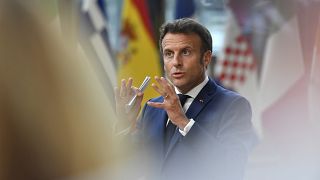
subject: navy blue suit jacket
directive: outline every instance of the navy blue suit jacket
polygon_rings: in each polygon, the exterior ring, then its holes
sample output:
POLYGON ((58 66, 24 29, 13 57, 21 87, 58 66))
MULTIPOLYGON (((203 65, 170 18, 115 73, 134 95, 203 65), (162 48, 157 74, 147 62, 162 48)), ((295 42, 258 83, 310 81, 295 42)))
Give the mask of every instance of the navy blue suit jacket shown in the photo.
MULTIPOLYGON (((149 151, 144 151, 143 156, 149 160, 147 172, 152 172, 154 176, 160 179, 210 179, 225 180, 242 179, 249 151, 254 145, 256 138, 251 122, 251 109, 247 100, 236 93, 223 88, 210 79, 194 100, 185 114, 196 121, 186 136, 182 136, 177 129, 170 143, 168 150, 164 149, 164 135, 166 124, 168 117, 165 110, 145 105, 142 111, 138 125, 139 133, 139 138, 142 142, 141 146, 149 151)), ((163 102, 163 96, 149 100, 155 102, 163 102)))

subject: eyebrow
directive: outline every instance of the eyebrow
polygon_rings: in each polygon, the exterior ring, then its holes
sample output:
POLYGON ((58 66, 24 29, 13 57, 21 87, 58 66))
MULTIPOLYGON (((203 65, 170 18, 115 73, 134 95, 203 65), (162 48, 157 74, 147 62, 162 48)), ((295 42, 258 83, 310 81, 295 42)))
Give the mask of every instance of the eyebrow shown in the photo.
MULTIPOLYGON (((186 45, 180 48, 181 49, 193 49, 195 48, 191 45, 186 45)), ((171 48, 162 47, 163 51, 168 50, 168 49, 171 50, 171 48)))

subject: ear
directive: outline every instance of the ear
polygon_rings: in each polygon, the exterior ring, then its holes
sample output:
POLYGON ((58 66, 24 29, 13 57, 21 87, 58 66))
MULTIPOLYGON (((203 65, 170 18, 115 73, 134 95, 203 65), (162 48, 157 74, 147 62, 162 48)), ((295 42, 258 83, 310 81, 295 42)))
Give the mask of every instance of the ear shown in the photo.
POLYGON ((203 61, 206 68, 207 70, 207 68, 210 63, 212 59, 212 52, 209 50, 205 52, 203 58, 204 58, 203 61))

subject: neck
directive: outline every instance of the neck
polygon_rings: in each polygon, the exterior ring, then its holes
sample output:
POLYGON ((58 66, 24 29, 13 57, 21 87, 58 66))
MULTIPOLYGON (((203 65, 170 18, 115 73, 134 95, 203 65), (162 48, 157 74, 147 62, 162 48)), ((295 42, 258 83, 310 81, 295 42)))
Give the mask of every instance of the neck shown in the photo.
POLYGON ((176 87, 180 93, 181 91, 182 94, 186 94, 187 93, 194 88, 200 84, 205 80, 206 76, 205 74, 201 79, 202 80, 200 80, 195 83, 191 85, 193 86, 185 87, 186 88, 182 87, 176 87))

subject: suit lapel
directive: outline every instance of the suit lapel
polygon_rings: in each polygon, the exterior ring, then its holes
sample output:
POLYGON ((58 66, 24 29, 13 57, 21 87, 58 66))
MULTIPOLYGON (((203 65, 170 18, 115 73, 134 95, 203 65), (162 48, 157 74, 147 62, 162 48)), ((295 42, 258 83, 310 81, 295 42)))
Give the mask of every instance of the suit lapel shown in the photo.
MULTIPOLYGON (((190 106, 186 113, 186 115, 189 119, 193 118, 196 122, 196 117, 206 105, 213 97, 216 91, 217 86, 215 82, 210 79, 209 80, 209 81, 203 88, 199 93, 190 106)), ((171 140, 167 151, 165 154, 165 161, 177 143, 182 137, 181 133, 180 133, 178 128, 177 128, 171 140)))
POLYGON ((186 115, 189 119, 193 118, 195 120, 197 116, 200 112, 213 97, 216 90, 217 86, 213 80, 212 82, 211 78, 209 81, 203 88, 199 93, 190 106, 186 113, 186 115))
POLYGON ((172 150, 173 148, 181 137, 182 137, 181 133, 180 133, 178 128, 176 128, 175 132, 171 140, 168 148, 166 152, 165 153, 165 161, 172 150))
POLYGON ((190 106, 186 113, 186 115, 189 119, 193 118, 194 119, 203 108, 210 99, 209 97, 204 97, 206 98, 201 97, 201 98, 196 97, 190 106))

